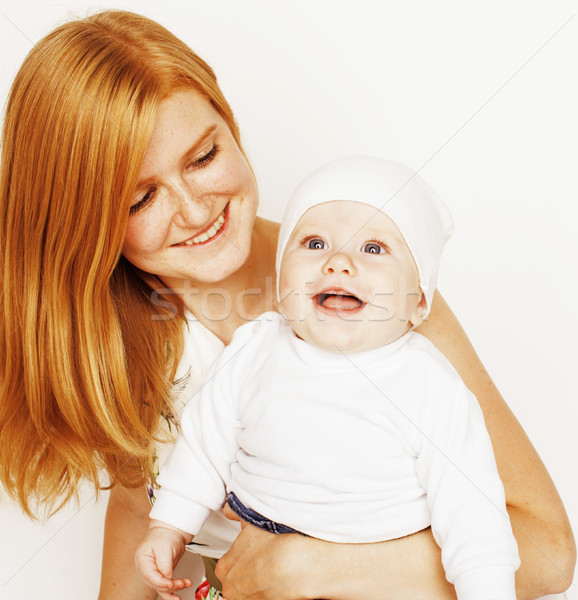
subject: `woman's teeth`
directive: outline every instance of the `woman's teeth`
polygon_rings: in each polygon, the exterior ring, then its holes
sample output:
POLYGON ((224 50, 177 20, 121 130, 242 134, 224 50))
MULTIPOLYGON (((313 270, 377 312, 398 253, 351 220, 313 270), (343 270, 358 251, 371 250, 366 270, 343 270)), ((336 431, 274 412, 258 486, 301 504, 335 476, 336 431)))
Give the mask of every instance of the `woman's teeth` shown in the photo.
POLYGON ((188 246, 204 242, 215 236, 216 234, 221 228, 225 220, 224 214, 221 214, 209 229, 198 236, 191 238, 183 243, 188 246))

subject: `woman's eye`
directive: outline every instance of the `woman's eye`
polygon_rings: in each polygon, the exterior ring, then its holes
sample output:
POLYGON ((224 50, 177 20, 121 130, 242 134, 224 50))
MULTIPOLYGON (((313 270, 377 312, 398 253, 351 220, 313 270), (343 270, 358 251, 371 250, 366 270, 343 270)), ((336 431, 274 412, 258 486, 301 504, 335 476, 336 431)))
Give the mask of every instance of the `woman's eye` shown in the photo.
POLYGON ((324 240, 323 240, 319 238, 313 238, 309 240, 308 240, 305 245, 307 249, 319 250, 326 249, 327 245, 324 240))
POLYGON ((150 204, 154 197, 156 192, 156 187, 150 187, 147 191, 143 198, 130 207, 129 213, 131 216, 137 213, 143 209, 150 204))
POLYGON ((382 246, 379 244, 375 242, 370 242, 368 243, 367 243, 363 246, 362 251, 366 253, 377 254, 385 253, 386 249, 382 246))
POLYGON ((221 148, 215 144, 208 152, 199 158, 194 160, 190 164, 189 162, 188 168, 195 169, 201 168, 209 164, 215 157, 221 148))

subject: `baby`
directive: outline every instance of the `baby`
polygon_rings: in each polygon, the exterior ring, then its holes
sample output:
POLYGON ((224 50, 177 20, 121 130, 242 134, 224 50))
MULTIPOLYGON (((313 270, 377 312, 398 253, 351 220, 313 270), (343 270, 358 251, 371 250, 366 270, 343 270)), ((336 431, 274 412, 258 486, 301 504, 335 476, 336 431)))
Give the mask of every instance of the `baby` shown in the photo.
POLYGON ((442 248, 454 229, 450 214, 436 195, 418 175, 402 165, 377 158, 356 156, 335 160, 314 172, 300 184, 290 201, 281 226, 277 257, 279 314, 270 312, 236 330, 233 340, 213 366, 202 390, 188 403, 181 420, 182 434, 158 478, 162 488, 152 511, 149 535, 137 552, 137 561, 147 582, 163 594, 186 586, 187 580, 172 581, 173 562, 198 531, 209 514, 226 503, 245 521, 277 533, 296 532, 334 542, 367 543, 403 537, 430 526, 441 550, 444 569, 460 600, 514 600, 514 574, 520 563, 490 442, 479 405, 447 360, 427 339, 411 330, 423 321, 430 310, 442 248))

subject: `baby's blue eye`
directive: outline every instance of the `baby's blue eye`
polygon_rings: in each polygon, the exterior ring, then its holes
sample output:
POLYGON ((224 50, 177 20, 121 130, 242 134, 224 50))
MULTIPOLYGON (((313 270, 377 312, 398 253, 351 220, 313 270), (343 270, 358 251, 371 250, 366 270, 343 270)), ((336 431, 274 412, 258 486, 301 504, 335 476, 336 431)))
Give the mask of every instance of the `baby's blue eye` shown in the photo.
POLYGON ((363 252, 375 254, 379 254, 385 252, 384 248, 378 244, 374 242, 370 242, 370 243, 365 244, 362 249, 363 252))
POLYGON ((322 239, 318 238, 314 238, 309 240, 306 242, 306 247, 309 249, 319 250, 327 248, 326 244, 322 239))

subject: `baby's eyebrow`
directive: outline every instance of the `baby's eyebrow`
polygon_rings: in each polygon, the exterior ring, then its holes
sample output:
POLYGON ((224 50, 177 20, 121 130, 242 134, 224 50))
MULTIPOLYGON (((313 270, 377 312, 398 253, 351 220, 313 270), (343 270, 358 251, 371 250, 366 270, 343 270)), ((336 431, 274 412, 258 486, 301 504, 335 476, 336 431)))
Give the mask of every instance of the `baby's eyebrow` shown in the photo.
POLYGON ((371 235, 384 238, 388 240, 396 241, 400 242, 404 240, 400 233, 396 231, 391 229, 385 230, 377 228, 373 228, 369 227, 368 229, 364 231, 364 235, 371 235))

